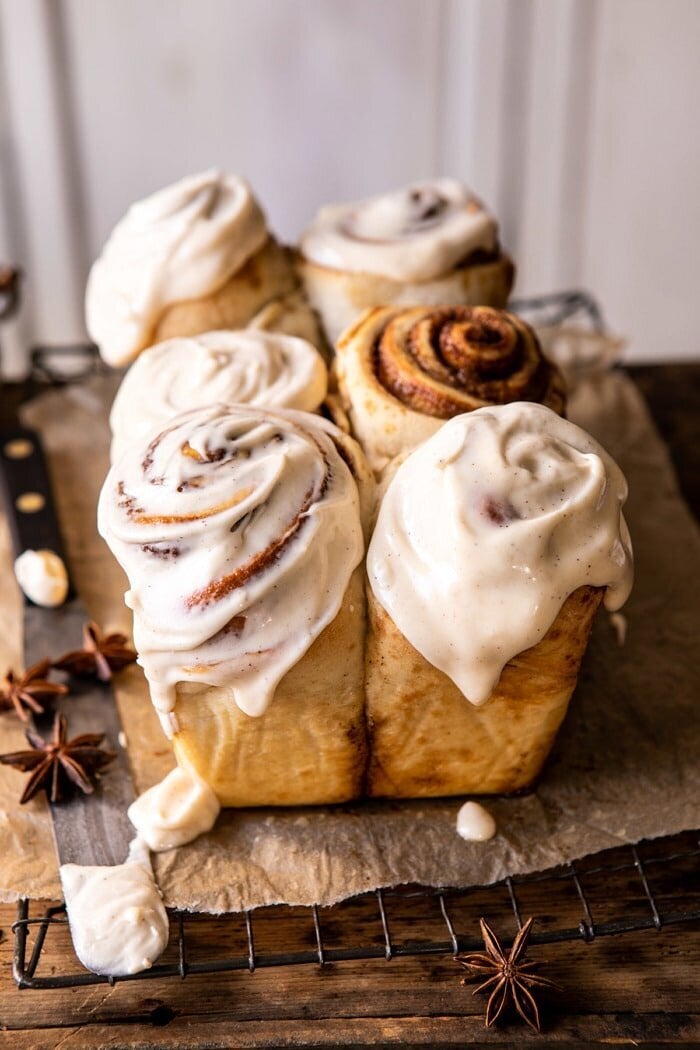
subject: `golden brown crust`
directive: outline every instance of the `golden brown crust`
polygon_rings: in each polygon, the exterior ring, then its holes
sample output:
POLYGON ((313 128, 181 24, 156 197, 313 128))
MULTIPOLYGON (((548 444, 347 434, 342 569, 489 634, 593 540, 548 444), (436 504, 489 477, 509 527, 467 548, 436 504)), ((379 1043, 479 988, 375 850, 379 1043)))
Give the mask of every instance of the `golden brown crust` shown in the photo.
POLYGON ((214 330, 243 328, 272 300, 290 295, 297 289, 298 283, 288 251, 281 247, 271 235, 258 251, 216 291, 199 299, 176 303, 167 308, 160 318, 149 341, 149 345, 171 338, 191 336, 214 330))
POLYGON ((566 601, 550 630, 536 646, 518 655, 506 665, 494 693, 483 706, 473 706, 446 675, 426 661, 404 637, 368 587, 368 633, 366 645, 366 688, 370 759, 366 792, 371 796, 410 797, 514 792, 530 785, 539 774, 567 709, 603 589, 586 586, 578 589, 566 601))
POLYGON ((301 805, 345 802, 360 797, 367 758, 363 681, 364 668, 365 602, 363 591, 363 570, 361 566, 353 573, 338 616, 318 637, 301 660, 283 677, 265 714, 254 719, 239 711, 229 689, 179 686, 175 712, 180 728, 173 741, 179 764, 192 768, 212 786, 224 806, 301 805))
POLYGON ((329 342, 333 347, 340 337, 367 309, 384 305, 446 304, 488 305, 501 308, 506 305, 514 280, 515 269, 512 260, 501 251, 492 258, 473 255, 448 272, 430 280, 406 283, 375 274, 341 270, 323 266, 297 255, 296 260, 309 301, 320 317, 329 342))

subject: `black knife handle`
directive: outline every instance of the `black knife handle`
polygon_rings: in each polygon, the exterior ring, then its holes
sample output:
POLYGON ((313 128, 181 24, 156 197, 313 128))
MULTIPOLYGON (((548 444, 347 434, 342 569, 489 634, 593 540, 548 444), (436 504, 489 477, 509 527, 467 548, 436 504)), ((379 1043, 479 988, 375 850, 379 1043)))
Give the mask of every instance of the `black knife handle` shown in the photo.
POLYGON ((52 494, 48 471, 39 436, 35 431, 19 426, 0 431, 0 486, 16 554, 20 554, 29 549, 49 549, 58 555, 68 568, 52 494))

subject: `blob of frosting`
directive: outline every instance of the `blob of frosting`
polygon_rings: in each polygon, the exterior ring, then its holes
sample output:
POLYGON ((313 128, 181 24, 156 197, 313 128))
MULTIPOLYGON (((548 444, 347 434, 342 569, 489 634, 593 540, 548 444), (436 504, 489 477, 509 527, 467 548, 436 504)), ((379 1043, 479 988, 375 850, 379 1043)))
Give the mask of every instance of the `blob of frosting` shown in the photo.
POLYGON ((248 184, 238 176, 212 170, 185 178, 132 205, 114 229, 90 272, 86 293, 86 319, 88 331, 107 363, 121 366, 135 357, 149 342, 152 331, 167 307, 175 303, 205 297, 220 288, 264 243, 268 235, 265 217, 248 184))
POLYGON ((167 947, 169 932, 168 917, 152 872, 148 851, 143 843, 135 838, 125 864, 108 866, 61 865, 60 875, 74 948, 81 963, 94 973, 112 976, 124 976, 140 972, 151 967, 167 947))
POLYGON ((219 402, 315 411, 327 394, 327 370, 315 346, 302 339, 273 332, 242 330, 209 332, 196 337, 167 340, 144 351, 130 367, 118 391, 111 410, 110 423, 113 432, 112 461, 127 444, 151 436, 170 419, 186 410, 219 402))
POLYGON ((161 781, 142 793, 129 807, 128 816, 143 841, 155 852, 171 849, 190 842, 213 827, 220 811, 220 805, 216 795, 204 781, 182 768, 176 767, 161 781))
POLYGON ((629 595, 633 576, 631 544, 621 509, 628 493, 623 473, 603 448, 580 428, 535 403, 517 402, 502 406, 483 408, 454 418, 400 464, 386 490, 368 552, 367 565, 372 592, 410 643, 432 664, 445 673, 474 705, 487 701, 507 661, 542 640, 568 596, 583 585, 607 588, 604 601, 609 611, 619 610, 629 595))
POLYGON ((356 203, 334 204, 323 207, 301 238, 301 249, 305 258, 319 265, 338 270, 372 273, 402 281, 425 281, 441 276, 478 249, 491 253, 497 246, 497 223, 470 190, 454 179, 444 177, 415 184, 356 203))
POLYGON ((14 567, 15 577, 24 594, 36 605, 53 608, 62 605, 68 595, 69 581, 65 564, 56 553, 48 549, 26 550, 15 560, 14 567))

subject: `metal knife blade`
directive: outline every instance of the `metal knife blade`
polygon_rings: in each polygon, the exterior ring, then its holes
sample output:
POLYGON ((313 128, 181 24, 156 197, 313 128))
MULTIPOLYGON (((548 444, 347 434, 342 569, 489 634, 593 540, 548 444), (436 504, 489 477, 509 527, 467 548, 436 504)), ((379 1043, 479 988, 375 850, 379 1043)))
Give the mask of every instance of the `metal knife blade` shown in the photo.
MULTIPOLYGON (((107 768, 94 795, 77 794, 69 800, 50 804, 58 862, 94 865, 118 864, 124 861, 135 832, 127 817, 127 807, 136 798, 126 751, 119 743, 121 725, 111 685, 95 680, 71 679, 71 692, 54 706, 66 716, 69 736, 90 732, 105 733, 104 745, 118 756, 107 768)), ((48 548, 58 554, 67 565, 50 486, 49 476, 38 433, 19 426, 0 432, 0 473, 5 507, 17 555, 28 549, 48 548)), ((66 651, 80 647, 83 627, 89 616, 82 602, 71 587, 67 601, 57 609, 41 608, 25 598, 24 611, 24 657, 26 668, 46 657, 56 659, 66 651)), ((54 716, 50 714, 35 719, 38 730, 47 736, 54 716)))

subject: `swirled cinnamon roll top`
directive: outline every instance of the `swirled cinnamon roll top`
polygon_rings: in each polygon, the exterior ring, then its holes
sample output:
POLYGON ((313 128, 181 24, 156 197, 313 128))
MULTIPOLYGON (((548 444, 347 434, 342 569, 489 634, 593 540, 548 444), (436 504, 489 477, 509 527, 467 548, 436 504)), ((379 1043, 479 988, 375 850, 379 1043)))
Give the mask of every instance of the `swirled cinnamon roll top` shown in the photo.
POLYGON ((557 368, 544 357, 534 331, 514 314, 488 307, 446 306, 376 312, 382 322, 373 337, 372 362, 375 375, 385 390, 407 407, 417 412, 445 420, 479 407, 525 400, 541 403, 562 415, 565 402, 563 379, 557 368))
POLYGON ((126 599, 134 614, 134 638, 155 704, 170 732, 177 728, 172 719, 177 683, 187 681, 230 687, 234 701, 249 715, 262 714, 281 678, 299 659, 339 611, 351 574, 362 558, 364 548, 359 491, 367 474, 355 443, 322 418, 289 410, 270 411, 240 406, 216 405, 179 416, 145 447, 130 445, 109 473, 100 498, 98 521, 100 531, 130 578, 126 599))
POLYGON ((208 332, 196 337, 167 340, 144 351, 132 365, 121 383, 110 412, 110 424, 113 432, 112 457, 114 462, 129 442, 145 439, 164 427, 170 419, 186 410, 215 403, 242 404, 273 408, 291 408, 311 412, 317 410, 327 391, 327 371, 318 351, 305 340, 279 333, 256 330, 208 332))

